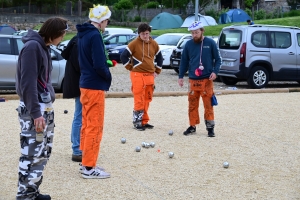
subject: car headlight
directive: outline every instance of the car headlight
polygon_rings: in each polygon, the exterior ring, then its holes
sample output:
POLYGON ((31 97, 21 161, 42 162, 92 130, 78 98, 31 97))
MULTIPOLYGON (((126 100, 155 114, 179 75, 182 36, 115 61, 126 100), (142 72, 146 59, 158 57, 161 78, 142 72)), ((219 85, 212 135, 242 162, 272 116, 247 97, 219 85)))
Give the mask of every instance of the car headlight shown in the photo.
POLYGON ((111 50, 110 53, 119 53, 119 50, 111 50))
POLYGON ((173 48, 169 48, 161 50, 161 52, 163 56, 167 54, 170 54, 173 50, 173 48))

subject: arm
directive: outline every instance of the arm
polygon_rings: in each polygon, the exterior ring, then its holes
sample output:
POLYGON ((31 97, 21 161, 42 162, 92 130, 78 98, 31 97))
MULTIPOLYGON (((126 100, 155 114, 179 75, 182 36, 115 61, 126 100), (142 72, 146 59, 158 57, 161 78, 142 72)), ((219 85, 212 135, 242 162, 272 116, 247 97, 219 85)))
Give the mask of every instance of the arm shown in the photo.
POLYGON ((106 61, 105 50, 102 44, 103 44, 103 42, 100 34, 94 34, 91 38, 91 45, 92 43, 91 49, 92 57, 93 67, 99 76, 103 77, 106 80, 111 80, 111 75, 108 67, 106 61))
POLYGON ((161 72, 163 61, 163 57, 161 51, 159 50, 156 55, 155 58, 155 62, 157 63, 155 67, 156 69, 155 68, 155 73, 160 74, 161 72))
POLYGON ((212 54, 213 52, 213 58, 215 62, 214 63, 213 74, 214 72, 216 76, 219 73, 220 67, 222 63, 222 60, 219 49, 215 43, 213 43, 213 47, 212 50, 213 48, 212 54))
POLYGON ((179 69, 179 79, 182 79, 183 78, 185 73, 188 69, 189 63, 188 53, 187 44, 186 44, 182 52, 180 64, 179 69))
POLYGON ((131 71, 133 67, 131 63, 130 64, 132 54, 131 49, 130 51, 129 46, 127 46, 125 50, 122 53, 120 57, 123 65, 124 65, 127 70, 131 71))

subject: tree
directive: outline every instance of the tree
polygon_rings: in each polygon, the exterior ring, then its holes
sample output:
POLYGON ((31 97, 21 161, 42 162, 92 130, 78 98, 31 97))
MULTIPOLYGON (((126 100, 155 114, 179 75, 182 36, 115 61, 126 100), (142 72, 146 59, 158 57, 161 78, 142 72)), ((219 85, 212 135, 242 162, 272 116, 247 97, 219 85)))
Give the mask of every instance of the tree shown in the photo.
POLYGON ((133 8, 134 6, 132 2, 130 1, 132 0, 120 0, 119 2, 114 4, 114 8, 117 10, 121 10, 123 9, 128 10, 133 8))
POLYGON ((146 3, 146 0, 131 0, 131 1, 137 10, 139 18, 140 16, 141 18, 141 14, 142 10, 141 9, 142 5, 146 3))

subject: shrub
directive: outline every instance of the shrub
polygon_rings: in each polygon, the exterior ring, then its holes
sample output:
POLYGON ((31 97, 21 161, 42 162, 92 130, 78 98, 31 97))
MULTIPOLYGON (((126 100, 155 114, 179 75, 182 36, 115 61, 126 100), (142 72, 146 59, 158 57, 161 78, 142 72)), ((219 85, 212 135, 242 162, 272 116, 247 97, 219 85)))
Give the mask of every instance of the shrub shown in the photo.
POLYGON ((141 17, 139 16, 135 16, 133 20, 133 22, 141 22, 141 17))

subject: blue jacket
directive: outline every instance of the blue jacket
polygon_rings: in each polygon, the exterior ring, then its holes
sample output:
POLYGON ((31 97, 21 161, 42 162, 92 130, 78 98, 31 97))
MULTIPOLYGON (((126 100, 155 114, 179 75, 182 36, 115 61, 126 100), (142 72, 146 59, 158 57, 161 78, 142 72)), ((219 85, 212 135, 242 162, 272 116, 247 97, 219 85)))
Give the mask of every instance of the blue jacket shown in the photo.
POLYGON ((78 31, 77 36, 78 34, 78 53, 80 69, 81 73, 79 86, 82 88, 88 89, 103 90, 108 91, 111 84, 112 77, 106 62, 105 50, 103 42, 102 37, 98 29, 94 25, 87 23, 81 24, 75 25, 78 31))
POLYGON ((188 74, 190 79, 197 80, 208 78, 211 74, 213 72, 217 75, 219 71, 222 61, 219 50, 214 40, 206 37, 204 37, 204 40, 200 43, 195 43, 193 39, 189 40, 186 44, 184 48, 182 53, 181 60, 179 68, 179 78, 183 78, 184 74, 188 69, 188 74), (203 43, 201 61, 204 68, 204 69, 201 76, 196 76, 195 74, 195 70, 199 67, 200 61, 201 45, 203 41, 203 43))

